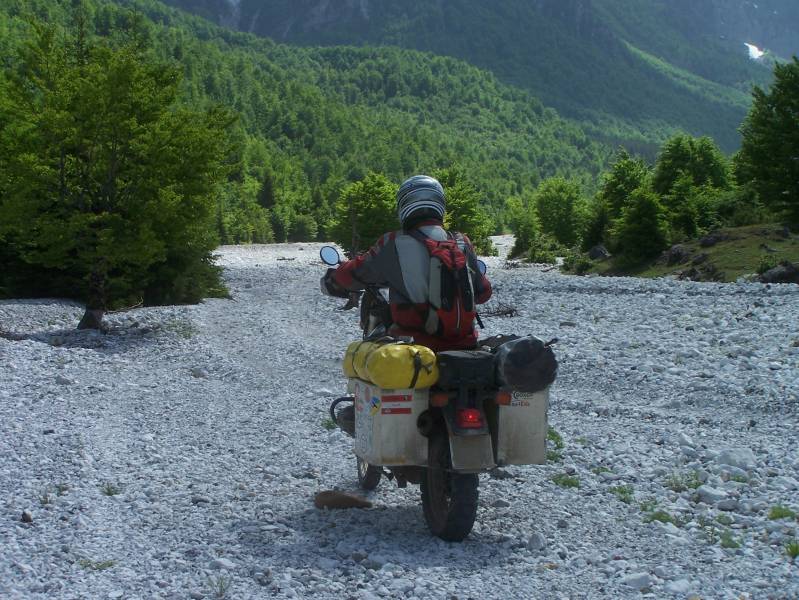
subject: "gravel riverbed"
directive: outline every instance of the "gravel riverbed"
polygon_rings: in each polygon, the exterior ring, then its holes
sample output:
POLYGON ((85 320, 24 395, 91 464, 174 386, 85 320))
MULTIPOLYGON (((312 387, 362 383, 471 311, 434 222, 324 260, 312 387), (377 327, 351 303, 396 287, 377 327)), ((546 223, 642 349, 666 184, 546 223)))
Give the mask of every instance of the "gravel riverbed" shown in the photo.
POLYGON ((385 480, 368 496, 375 506, 368 510, 320 511, 313 507, 313 494, 324 489, 356 490, 355 466, 349 437, 325 427, 329 401, 345 392, 340 360, 347 343, 359 336, 356 313, 336 310, 341 302, 319 295, 319 243, 220 248, 219 253, 233 300, 209 300, 197 306, 148 308, 109 316, 106 334, 73 331, 83 310, 73 303, 55 300, 0 301, 0 447, 0 598, 459 598, 799 598, 799 567, 788 555, 799 537, 799 286, 570 277, 530 267, 506 268, 504 258, 487 258, 497 302, 514 306, 517 317, 486 317, 487 333, 523 333, 558 339, 559 377, 552 389, 550 423, 563 440, 552 448, 547 466, 509 467, 481 477, 479 514, 473 533, 462 545, 432 539, 425 528, 417 486, 400 489, 385 480))

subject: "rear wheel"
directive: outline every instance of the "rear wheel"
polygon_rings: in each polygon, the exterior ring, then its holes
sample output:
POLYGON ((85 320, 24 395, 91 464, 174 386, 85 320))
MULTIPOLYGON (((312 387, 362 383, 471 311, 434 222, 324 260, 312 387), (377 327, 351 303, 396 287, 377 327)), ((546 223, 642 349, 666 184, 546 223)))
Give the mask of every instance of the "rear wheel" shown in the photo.
POLYGON ((448 438, 441 433, 431 438, 429 444, 429 465, 425 470, 421 482, 421 492, 424 516, 429 529, 436 536, 446 541, 460 542, 464 540, 472 530, 477 512, 479 480, 477 474, 464 474, 452 472, 448 438))
POLYGON ((359 457, 358 456, 357 461, 358 481, 361 488, 365 490, 374 490, 380 482, 382 474, 382 468, 371 465, 359 457))

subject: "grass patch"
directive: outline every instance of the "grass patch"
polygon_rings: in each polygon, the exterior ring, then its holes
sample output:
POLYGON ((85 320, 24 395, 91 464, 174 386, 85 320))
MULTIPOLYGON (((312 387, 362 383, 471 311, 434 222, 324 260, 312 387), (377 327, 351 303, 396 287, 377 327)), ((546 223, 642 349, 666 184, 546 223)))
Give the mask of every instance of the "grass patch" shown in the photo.
POLYGON ((799 555, 799 541, 796 540, 789 542, 785 545, 785 549, 786 553, 792 560, 796 560, 799 555))
POLYGON ((678 522, 674 516, 667 512, 662 510, 657 510, 644 515, 644 522, 650 523, 655 521, 663 523, 670 523, 676 526, 680 526, 678 522))
POLYGON ((720 536, 720 544, 723 548, 732 549, 736 549, 741 547, 740 541, 733 537, 732 533, 729 529, 725 529, 720 536))
POLYGON ((226 597, 229 590, 232 584, 232 578, 220 575, 218 576, 208 578, 208 587, 209 587, 211 596, 218 599, 222 599, 226 597))
POLYGON ((329 431, 333 430, 337 428, 337 426, 334 420, 333 419, 328 417, 322 421, 322 427, 327 430, 329 431))
POLYGON ((792 519, 796 518, 796 513, 792 510, 786 507, 780 505, 776 505, 770 509, 768 516, 769 520, 792 519))
POLYGON ((557 474, 550 479, 557 485, 561 487, 568 488, 580 488, 580 483, 579 478, 575 476, 570 476, 566 474, 557 474))
POLYGON ((698 475, 694 470, 689 473, 683 473, 675 472, 666 478, 664 485, 668 488, 677 493, 686 491, 689 489, 695 489, 702 485, 698 475))
POLYGON ((547 450, 546 454, 546 458, 547 462, 560 462, 563 458, 561 453, 555 450, 547 450))
MULTIPOLYGON (((799 262, 799 238, 794 234, 789 239, 779 235, 783 228, 780 224, 762 224, 735 228, 726 228, 718 231, 729 237, 711 247, 701 248, 698 239, 682 243, 694 258, 704 253, 708 258, 696 268, 706 268, 711 264, 719 280, 725 282, 734 282, 741 276, 753 274, 772 263, 777 264, 783 261, 799 262), (764 252, 763 245, 773 251, 764 252)), ((659 260, 623 269, 612 260, 595 263, 592 272, 604 275, 629 275, 650 278, 669 276, 691 268, 691 258, 686 263, 669 266, 659 260)))
POLYGON ((89 559, 80 559, 78 562, 79 565, 85 569, 100 571, 109 569, 116 565, 116 561, 112 560, 100 561, 93 561, 89 559))
POLYGON ((565 446, 562 437, 553 427, 549 426, 547 433, 547 441, 551 442, 556 450, 563 450, 565 446))
POLYGON ((48 505, 53 503, 53 497, 51 493, 51 488, 48 486, 43 489, 39 496, 39 501, 42 506, 48 505))
POLYGON ((650 498, 642 501, 639 505, 641 511, 647 513, 652 512, 656 509, 657 505, 657 500, 654 498, 650 498))
POLYGON ((610 487, 609 491, 618 497, 620 501, 626 504, 630 504, 633 502, 634 496, 633 497, 634 490, 631 485, 622 485, 618 486, 610 487))
POLYGON ((715 520, 720 524, 725 526, 729 526, 733 524, 734 520, 729 516, 725 514, 721 514, 717 516, 715 520))
POLYGON ((593 468, 590 470, 596 475, 600 475, 603 473, 610 473, 613 471, 609 468, 604 466, 601 466, 593 468))
POLYGON ((114 496, 120 494, 121 490, 118 486, 114 484, 109 482, 104 482, 100 488, 102 493, 107 496, 114 496))

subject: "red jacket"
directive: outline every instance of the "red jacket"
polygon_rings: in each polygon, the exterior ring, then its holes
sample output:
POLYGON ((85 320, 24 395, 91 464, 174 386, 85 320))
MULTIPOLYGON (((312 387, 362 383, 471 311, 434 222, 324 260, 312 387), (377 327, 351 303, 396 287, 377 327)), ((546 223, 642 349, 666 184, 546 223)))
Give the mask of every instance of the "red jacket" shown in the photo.
MULTIPOLYGON (((350 291, 361 291, 366 283, 389 288, 389 300, 393 323, 389 331, 392 335, 413 337, 415 342, 429 347, 436 351, 474 348, 477 341, 477 333, 473 322, 468 335, 454 339, 444 339, 425 332, 425 318, 428 310, 430 257, 427 249, 420 241, 403 231, 385 233, 369 251, 357 258, 341 264, 334 274, 334 279, 337 284, 350 291)), ((474 249, 466 236, 456 234, 455 238, 466 256, 473 278, 475 303, 482 304, 488 300, 492 293, 491 285, 487 278, 479 272, 474 249)), ((416 228, 427 237, 439 241, 448 239, 447 233, 438 222, 425 222, 416 228)))

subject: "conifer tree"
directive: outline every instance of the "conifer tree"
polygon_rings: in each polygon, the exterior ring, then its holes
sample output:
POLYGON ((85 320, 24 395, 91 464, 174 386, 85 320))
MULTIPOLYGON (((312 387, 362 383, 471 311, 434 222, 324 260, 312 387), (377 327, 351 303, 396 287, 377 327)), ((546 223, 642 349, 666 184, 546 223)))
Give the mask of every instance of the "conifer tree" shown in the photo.
POLYGON ((799 224, 799 58, 793 57, 791 62, 776 65, 774 70, 775 80, 768 92, 756 86, 753 92, 754 100, 750 113, 742 127, 743 140, 741 149, 736 161, 736 173, 740 184, 751 183, 759 194, 762 202, 773 210, 785 215, 792 224, 799 224))
POLYGON ((71 36, 53 26, 35 24, 31 42, 25 48, 17 69, 3 85, 5 100, 0 107, 0 233, 24 268, 59 274, 68 281, 74 296, 86 302, 87 311, 79 327, 99 327, 105 310, 136 297, 148 301, 194 301, 220 283, 209 258, 217 243, 214 233, 214 189, 224 175, 223 160, 227 153, 226 130, 232 121, 227 113, 218 109, 199 111, 175 106, 180 79, 177 69, 148 60, 137 38, 116 48, 109 43, 92 45, 85 35, 71 36))

